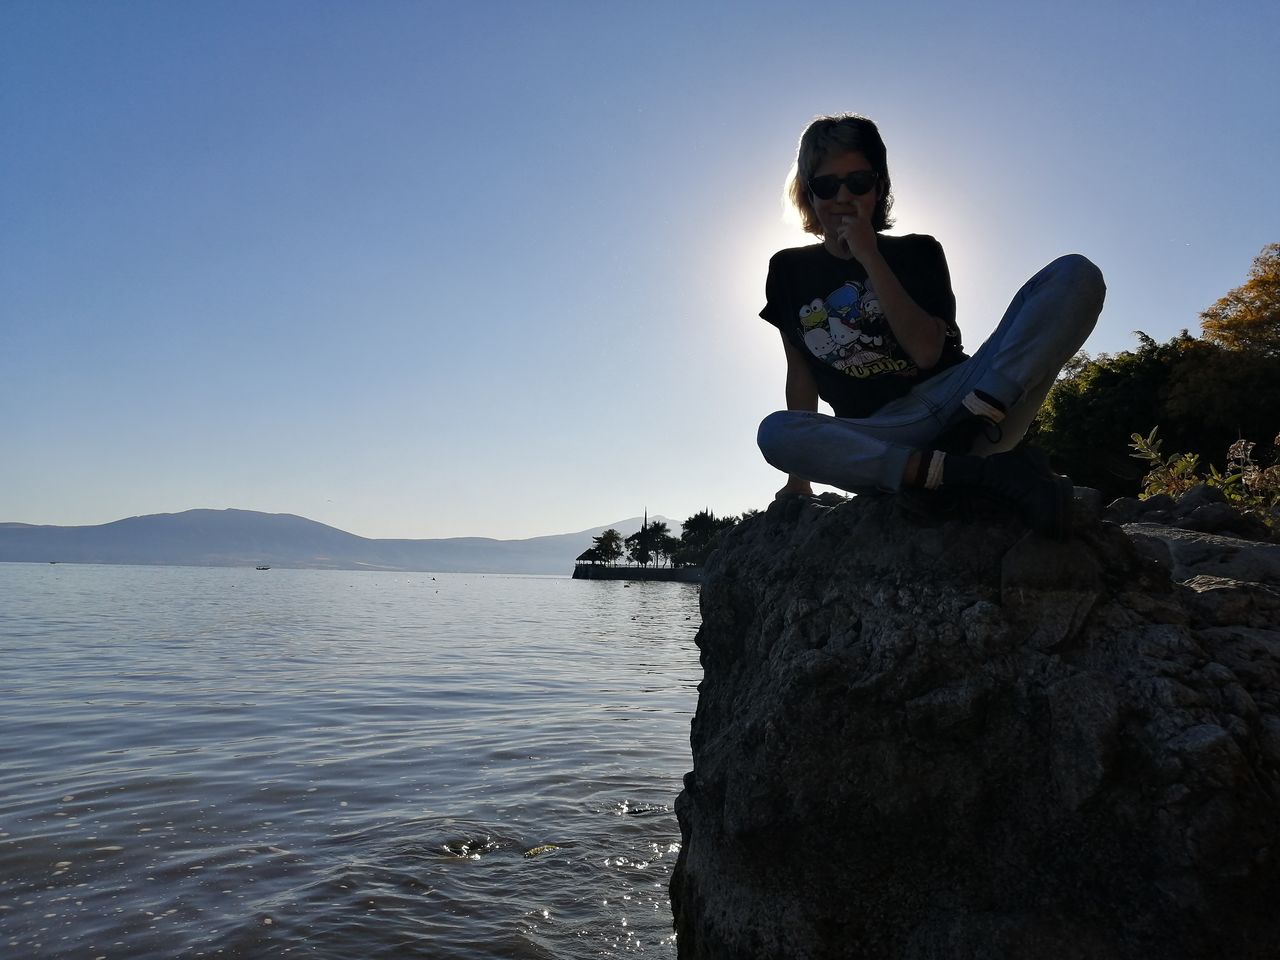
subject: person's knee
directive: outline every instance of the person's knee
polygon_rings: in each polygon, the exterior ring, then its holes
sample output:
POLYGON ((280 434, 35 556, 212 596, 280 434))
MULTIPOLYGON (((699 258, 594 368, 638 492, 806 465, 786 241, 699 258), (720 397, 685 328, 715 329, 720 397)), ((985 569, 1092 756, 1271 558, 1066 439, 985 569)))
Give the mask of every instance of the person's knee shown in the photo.
POLYGON ((1104 304, 1106 288, 1102 272, 1091 260, 1081 254, 1069 254, 1055 260, 1049 267, 1052 271, 1055 296, 1061 307, 1059 318, 1066 325, 1061 329, 1065 333, 1069 330, 1082 343, 1089 336, 1096 325, 1104 304))
POLYGON ((1073 253, 1059 258, 1054 264, 1069 280, 1071 284, 1101 304, 1105 296, 1106 287, 1104 277, 1100 268, 1084 255, 1073 253))
POLYGON ((777 411, 765 417, 760 424, 757 434, 757 444, 767 462, 776 465, 775 461, 783 443, 783 439, 788 425, 794 418, 792 411, 777 411))

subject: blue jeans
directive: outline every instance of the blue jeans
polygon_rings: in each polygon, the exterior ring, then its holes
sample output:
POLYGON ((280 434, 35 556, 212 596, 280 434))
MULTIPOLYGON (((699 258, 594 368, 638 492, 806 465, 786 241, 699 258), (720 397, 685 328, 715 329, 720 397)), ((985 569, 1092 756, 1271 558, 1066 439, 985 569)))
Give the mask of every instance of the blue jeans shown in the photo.
POLYGON ((1013 448, 1025 433, 1062 366, 1078 351, 1093 329, 1102 308, 1106 288, 1100 270, 1085 257, 1074 254, 1058 258, 1030 279, 1017 293, 996 330, 972 357, 915 386, 908 394, 883 406, 868 418, 850 419, 803 411, 778 411, 765 418, 758 431, 758 444, 767 462, 788 474, 850 491, 899 490, 910 453, 928 446, 947 426, 968 415, 961 402, 972 390, 979 390, 999 400, 1006 410, 999 442, 978 441, 970 452, 982 456, 1013 448))

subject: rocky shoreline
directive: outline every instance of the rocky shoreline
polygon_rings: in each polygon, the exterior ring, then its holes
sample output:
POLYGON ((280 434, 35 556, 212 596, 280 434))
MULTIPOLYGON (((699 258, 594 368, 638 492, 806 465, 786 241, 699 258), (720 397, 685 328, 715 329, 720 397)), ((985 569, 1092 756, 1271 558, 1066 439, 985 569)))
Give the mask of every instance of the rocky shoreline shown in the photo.
POLYGON ((691 739, 695 765, 676 804, 684 841, 670 890, 681 958, 1090 958, 1272 958, 1280 951, 1280 639, 1280 544, 1242 539, 1239 523, 1201 489, 1186 503, 1113 504, 1110 523, 1085 495, 1073 540, 1060 544, 1029 536, 1015 520, 975 504, 957 518, 922 515, 894 496, 783 503, 732 530, 705 569, 699 642, 704 673, 691 739))

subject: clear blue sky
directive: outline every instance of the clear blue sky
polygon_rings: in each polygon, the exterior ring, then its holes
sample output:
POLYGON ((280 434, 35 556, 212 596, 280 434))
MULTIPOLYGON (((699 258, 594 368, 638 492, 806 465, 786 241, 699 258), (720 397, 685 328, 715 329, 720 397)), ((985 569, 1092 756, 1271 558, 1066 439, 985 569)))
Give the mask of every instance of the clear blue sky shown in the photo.
POLYGON ((799 133, 814 114, 852 110, 877 118, 890 149, 900 232, 933 233, 948 251, 966 344, 977 347, 1023 280, 1059 252, 1085 252, 1107 273, 1110 298, 1089 352, 1131 349, 1135 328, 1161 339, 1198 325, 1198 313, 1243 278, 1262 245, 1280 239, 1279 5, 1272 2, 783 4, 556 2, 4 2, 0 23, 0 521, 80 524, 204 506, 298 513, 368 537, 531 536, 586 528, 649 510, 681 519, 706 505, 721 514, 765 505, 784 479, 760 460, 753 438, 759 418, 783 405, 783 357, 775 332, 758 318, 768 255, 807 239, 781 220, 779 196, 799 133))

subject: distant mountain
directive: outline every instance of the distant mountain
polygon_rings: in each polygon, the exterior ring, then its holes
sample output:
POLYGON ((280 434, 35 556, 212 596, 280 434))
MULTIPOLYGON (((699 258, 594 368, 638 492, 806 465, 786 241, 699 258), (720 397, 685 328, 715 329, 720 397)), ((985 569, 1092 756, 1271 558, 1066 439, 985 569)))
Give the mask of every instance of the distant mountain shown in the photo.
MULTIPOLYGON (((548 574, 570 575, 576 557, 603 531, 612 526, 625 536, 639 529, 643 518, 636 517, 583 531, 518 540, 460 538, 416 540, 363 538, 300 516, 233 509, 195 509, 179 513, 139 516, 94 526, 47 526, 0 522, 0 561, 213 566, 269 566, 290 568, 548 574)), ((680 534, 680 525, 667 520, 674 536, 680 534)))

